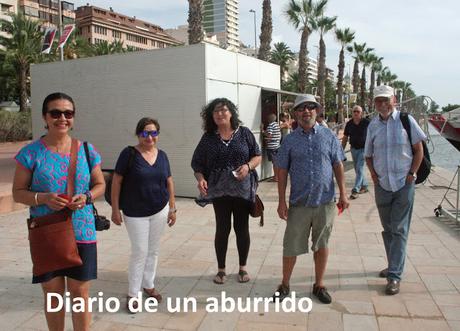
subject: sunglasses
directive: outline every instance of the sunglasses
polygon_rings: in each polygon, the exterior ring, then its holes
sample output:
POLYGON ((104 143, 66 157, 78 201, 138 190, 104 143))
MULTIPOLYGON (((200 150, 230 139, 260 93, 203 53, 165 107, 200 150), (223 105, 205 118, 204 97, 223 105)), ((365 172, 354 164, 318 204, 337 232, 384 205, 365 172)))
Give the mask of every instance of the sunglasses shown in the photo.
POLYGON ((54 119, 58 119, 62 117, 63 114, 66 119, 71 119, 74 117, 75 113, 75 111, 72 111, 68 110, 62 111, 57 109, 53 109, 46 112, 54 119))
POLYGON ((304 111, 305 109, 312 110, 316 109, 317 107, 317 105, 313 103, 310 103, 306 104, 298 106, 296 110, 300 111, 304 111))
POLYGON ((156 130, 149 131, 145 130, 139 133, 139 137, 146 138, 149 136, 151 136, 153 138, 158 136, 159 134, 160 133, 156 130))

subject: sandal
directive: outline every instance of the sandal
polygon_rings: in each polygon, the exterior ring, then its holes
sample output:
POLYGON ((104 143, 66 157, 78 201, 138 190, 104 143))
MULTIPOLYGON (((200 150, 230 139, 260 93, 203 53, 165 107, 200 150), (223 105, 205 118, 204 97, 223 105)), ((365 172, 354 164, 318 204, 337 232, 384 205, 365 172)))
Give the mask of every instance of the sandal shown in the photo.
POLYGON ((217 284, 221 285, 225 283, 227 279, 226 274, 224 271, 219 271, 216 275, 213 280, 214 283, 217 284))
POLYGON ((240 270, 238 274, 238 282, 241 283, 245 283, 250 281, 250 279, 248 275, 247 271, 243 270, 240 270))

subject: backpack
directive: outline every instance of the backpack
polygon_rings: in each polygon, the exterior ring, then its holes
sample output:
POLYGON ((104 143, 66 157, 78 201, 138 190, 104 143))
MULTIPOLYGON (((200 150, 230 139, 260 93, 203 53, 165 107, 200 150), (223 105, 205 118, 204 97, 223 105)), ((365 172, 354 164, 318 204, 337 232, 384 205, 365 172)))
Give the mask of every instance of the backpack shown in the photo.
MULTIPOLYGON (((105 178, 106 182, 106 187, 104 195, 105 200, 111 205, 111 190, 113 175, 113 171, 105 178)), ((127 168, 123 176, 126 176, 129 172, 133 164, 135 153, 135 148, 132 146, 128 146, 129 152, 129 156, 127 168)), ((120 195, 121 195, 122 189, 121 187, 120 195)), ((123 188, 123 183, 122 186, 123 188)))
MULTIPOLYGON (((431 171, 431 165, 432 165, 429 152, 425 141, 422 140, 423 154, 423 158, 419 168, 417 171, 416 177, 415 184, 423 183, 428 177, 431 171)), ((409 141, 412 149, 411 127, 410 126, 409 117, 407 112, 400 112, 400 119, 402 124, 408 135, 409 141)))

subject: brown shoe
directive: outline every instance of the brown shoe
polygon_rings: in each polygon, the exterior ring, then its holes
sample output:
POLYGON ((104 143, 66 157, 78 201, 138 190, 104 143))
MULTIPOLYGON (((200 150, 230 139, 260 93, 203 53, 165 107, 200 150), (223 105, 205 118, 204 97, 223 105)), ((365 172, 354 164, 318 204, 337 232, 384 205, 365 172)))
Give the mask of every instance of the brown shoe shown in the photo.
POLYGON ((162 299, 162 298, 161 294, 157 291, 156 292, 155 288, 149 289, 143 288, 144 292, 149 296, 147 297, 152 297, 156 299, 158 303, 161 303, 162 299))
POLYGON ((136 314, 138 311, 138 301, 132 301, 131 308, 129 304, 130 300, 135 299, 127 295, 126 307, 129 313, 130 312, 132 314, 136 314))
POLYGON ((368 193, 369 191, 367 186, 364 186, 363 188, 362 186, 359 192, 359 194, 361 194, 368 193))
POLYGON ((386 268, 382 270, 379 273, 379 277, 382 278, 387 278, 388 276, 388 268, 386 268))

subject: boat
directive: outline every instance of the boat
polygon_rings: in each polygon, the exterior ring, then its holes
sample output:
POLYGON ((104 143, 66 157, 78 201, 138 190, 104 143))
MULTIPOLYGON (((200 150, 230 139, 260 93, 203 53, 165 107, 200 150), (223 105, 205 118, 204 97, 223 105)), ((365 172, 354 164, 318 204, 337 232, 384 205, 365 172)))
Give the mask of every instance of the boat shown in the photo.
POLYGON ((447 140, 460 152, 460 108, 457 108, 448 112, 435 114, 430 115, 428 120, 440 134, 443 137, 447 140))

